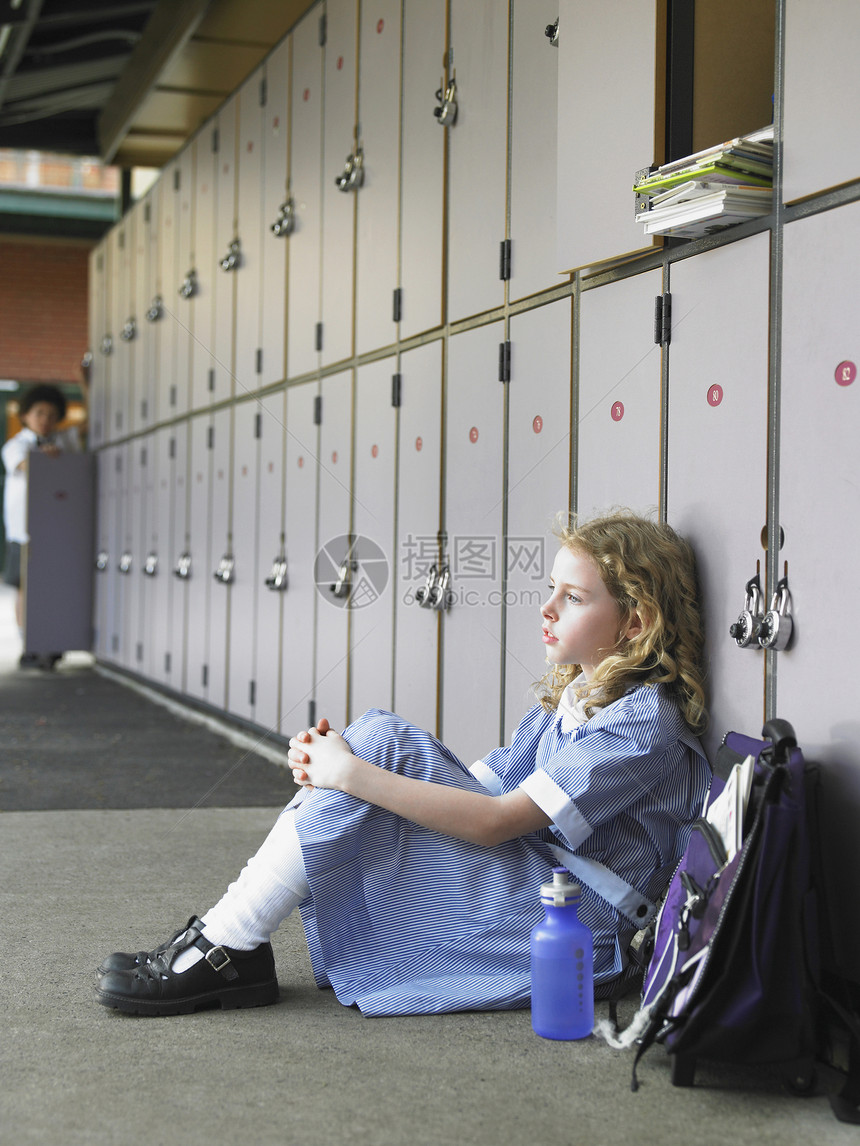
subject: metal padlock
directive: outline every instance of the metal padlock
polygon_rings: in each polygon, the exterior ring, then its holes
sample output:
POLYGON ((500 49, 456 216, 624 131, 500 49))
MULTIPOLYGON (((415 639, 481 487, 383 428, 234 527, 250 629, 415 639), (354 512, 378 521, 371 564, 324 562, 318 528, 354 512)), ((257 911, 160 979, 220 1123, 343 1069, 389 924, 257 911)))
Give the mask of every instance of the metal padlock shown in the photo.
POLYGON ((232 554, 226 553, 221 557, 218 567, 214 573, 215 579, 226 585, 232 583, 234 579, 234 572, 235 562, 232 554))
POLYGON ((786 648, 791 638, 793 630, 793 621, 788 612, 791 601, 786 575, 778 582, 771 601, 770 609, 763 619, 758 640, 761 648, 780 651, 786 648))
POLYGON ((364 176, 363 161, 363 150, 359 144, 352 153, 347 156, 344 169, 341 175, 335 178, 335 183, 339 190, 346 192, 354 190, 363 185, 364 176))
POLYGON ((730 626, 730 634, 740 648, 752 647, 758 639, 763 620, 764 608, 759 576, 758 572, 747 583, 745 589, 745 602, 743 611, 739 615, 737 621, 730 626))
POLYGON ((449 589, 450 579, 450 570, 447 563, 443 568, 432 589, 431 594, 430 607, 436 610, 441 611, 447 609, 451 603, 452 595, 449 589))
POLYGON ((266 586, 273 591, 281 591, 286 589, 288 584, 287 569, 287 560, 285 554, 280 554, 274 558, 270 576, 265 581, 266 586))
POLYGON ((348 597, 351 589, 351 581, 352 573, 358 569, 358 563, 346 556, 338 569, 338 578, 335 584, 330 586, 330 590, 334 596, 340 599, 348 597))
POLYGON ((232 271, 238 268, 241 264, 241 243, 238 237, 229 243, 228 254, 221 259, 219 264, 222 270, 227 271, 232 271))
POLYGON ((158 558, 157 554, 153 550, 146 555, 143 571, 145 575, 152 577, 157 574, 158 558))
POLYGON ((191 574, 191 555, 189 551, 185 551, 179 555, 173 572, 176 577, 182 580, 186 580, 190 578, 191 574))
POLYGON ((434 589, 436 584, 437 568, 435 563, 430 566, 424 586, 420 588, 416 591, 415 599, 419 606, 427 608, 431 606, 434 589))
POLYGON ((434 114, 440 126, 453 126, 457 117, 456 80, 452 78, 443 93, 443 88, 438 89, 435 96, 440 106, 434 108, 434 114))
POLYGON ((279 213, 274 223, 271 224, 270 229, 275 236, 280 237, 286 236, 292 234, 295 228, 296 221, 295 206, 292 196, 289 196, 281 205, 279 209, 279 213))

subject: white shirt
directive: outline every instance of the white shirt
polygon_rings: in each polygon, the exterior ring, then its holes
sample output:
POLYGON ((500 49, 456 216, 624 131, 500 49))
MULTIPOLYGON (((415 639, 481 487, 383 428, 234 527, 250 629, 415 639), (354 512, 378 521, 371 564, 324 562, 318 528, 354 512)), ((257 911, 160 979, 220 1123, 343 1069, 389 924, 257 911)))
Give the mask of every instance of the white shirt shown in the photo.
MULTIPOLYGON (((25 427, 3 444, 0 454, 6 471, 4 494, 4 521, 7 540, 23 544, 28 541, 27 526, 27 468, 18 468, 30 452, 39 446, 39 438, 34 431, 25 427)), ((76 426, 53 434, 50 440, 61 452, 80 452, 81 446, 80 433, 76 426)))

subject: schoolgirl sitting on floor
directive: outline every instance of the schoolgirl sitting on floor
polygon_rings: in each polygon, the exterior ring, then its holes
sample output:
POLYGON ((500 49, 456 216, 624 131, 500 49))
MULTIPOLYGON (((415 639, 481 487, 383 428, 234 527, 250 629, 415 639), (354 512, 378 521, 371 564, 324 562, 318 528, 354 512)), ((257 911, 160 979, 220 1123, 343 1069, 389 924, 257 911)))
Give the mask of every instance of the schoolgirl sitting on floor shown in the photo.
POLYGON ((707 793, 711 770, 695 736, 705 725, 701 627, 693 551, 669 526, 627 513, 616 513, 582 524, 564 524, 539 625, 550 668, 538 687, 539 701, 524 717, 510 742, 468 768, 438 740, 389 712, 371 710, 338 735, 325 721, 291 739, 290 761, 301 790, 219 903, 150 952, 112 954, 99 968, 98 1002, 129 1013, 168 1015, 219 1005, 226 1008, 274 1003, 279 993, 269 936, 295 907, 301 912, 316 981, 369 1016, 519 1007, 530 1002, 529 934, 542 912, 539 889, 561 861, 584 888, 580 914, 594 934, 596 996, 617 990, 632 974, 627 954, 631 937, 651 920, 707 793))

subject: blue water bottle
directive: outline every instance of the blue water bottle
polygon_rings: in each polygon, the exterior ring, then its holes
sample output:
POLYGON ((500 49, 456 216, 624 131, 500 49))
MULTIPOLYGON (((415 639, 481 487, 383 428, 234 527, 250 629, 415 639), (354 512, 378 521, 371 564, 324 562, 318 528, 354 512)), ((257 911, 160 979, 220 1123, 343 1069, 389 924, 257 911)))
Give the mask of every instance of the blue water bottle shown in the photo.
POLYGON ((534 927, 531 934, 531 1003, 532 1025, 535 1032, 546 1039, 571 1040, 586 1037, 592 1033, 594 1021, 593 978, 593 939, 589 928, 577 917, 581 891, 565 867, 555 867, 553 871, 553 882, 541 886, 541 901, 545 908, 545 918, 534 927))

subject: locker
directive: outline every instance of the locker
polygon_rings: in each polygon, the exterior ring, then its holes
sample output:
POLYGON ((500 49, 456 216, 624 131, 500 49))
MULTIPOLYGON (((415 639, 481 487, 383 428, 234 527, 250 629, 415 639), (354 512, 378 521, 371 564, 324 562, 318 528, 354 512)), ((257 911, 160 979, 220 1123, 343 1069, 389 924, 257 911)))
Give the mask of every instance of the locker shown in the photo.
POLYGON ((857 159, 860 131, 855 110, 860 100, 860 79, 856 65, 856 45, 860 27, 860 9, 850 0, 836 0, 828 7, 827 20, 821 20, 815 10, 801 0, 786 0, 785 28, 783 188, 785 201, 790 202, 860 177, 860 166, 857 159))
POLYGON ((534 699, 529 687, 544 674, 543 649, 540 640, 540 605, 548 594, 547 584, 558 545, 551 531, 556 514, 569 508, 572 455, 571 442, 571 301, 563 300, 511 318, 511 378, 508 388, 509 399, 505 616, 505 698, 504 725, 506 741, 534 699))
POLYGON ((860 740, 857 729, 853 639, 850 623, 843 620, 847 595, 858 562, 856 444, 860 414, 860 383, 856 380, 860 351, 856 317, 859 298, 855 254, 860 230, 860 204, 854 203, 786 225, 783 233, 784 267, 782 324, 781 429, 779 480, 780 523, 785 535, 778 572, 787 573, 795 631, 787 650, 777 655, 776 711, 793 723, 807 756, 823 765, 824 814, 827 824, 826 881, 834 896, 830 917, 838 924, 838 957, 843 972, 856 980, 855 944, 859 934, 855 913, 837 908, 854 890, 850 876, 858 870, 856 827, 860 810, 860 740), (814 703, 810 703, 810 682, 816 685, 814 703))
POLYGON ((284 515, 285 547, 287 585, 283 593, 280 726, 281 735, 288 738, 311 723, 313 717, 308 709, 314 694, 315 619, 321 600, 314 580, 316 547, 317 483, 319 448, 319 428, 314 419, 318 387, 316 382, 308 382, 286 389, 286 421, 284 515))
POLYGON ((654 271, 582 292, 580 314, 580 348, 577 433, 577 512, 588 518, 617 504, 642 512, 658 506, 660 501, 661 349, 654 341, 654 300, 662 291, 660 271, 654 271))
POLYGON ((212 485, 210 515, 210 544, 208 572, 212 584, 207 621, 209 644, 208 669, 208 701, 219 709, 230 704, 227 692, 228 679, 230 610, 235 571, 235 556, 231 534, 232 522, 231 484, 232 456, 232 424, 234 409, 223 408, 213 413, 212 485))
POLYGON ((260 424, 259 507, 257 566, 256 658, 254 669, 255 695, 254 720, 267 730, 278 731, 281 685, 280 675, 282 618, 283 603, 289 584, 284 535, 285 396, 283 391, 261 399, 257 404, 260 424))
POLYGON ((396 577, 395 594, 394 687, 393 710, 418 726, 435 733, 437 729, 440 611, 419 605, 417 592, 426 585, 433 564, 441 574, 439 545, 442 432, 442 342, 437 340, 401 354, 400 364, 399 444, 397 466, 397 537, 392 575, 396 577))
POLYGON ((175 415, 176 406, 169 401, 177 397, 174 389, 177 358, 177 344, 180 322, 185 326, 190 322, 188 301, 178 293, 186 267, 180 271, 180 258, 188 257, 180 239, 177 180, 179 168, 179 160, 174 160, 165 166, 154 190, 158 198, 158 222, 159 230, 157 292, 163 303, 163 315, 159 322, 158 356, 156 375, 156 405, 155 416, 162 421, 175 415))
POLYGON ((136 563, 131 579, 130 626, 132 630, 128 653, 128 667, 147 677, 153 676, 151 618, 153 595, 153 556, 156 552, 153 546, 152 527, 155 511, 156 463, 153 434, 147 434, 133 443, 136 466, 133 497, 134 503, 130 508, 132 521, 136 563))
POLYGON ((136 319, 137 333, 135 363, 136 388, 133 429, 147 429, 156 419, 155 389, 159 348, 160 323, 163 319, 163 305, 159 303, 157 286, 159 225, 157 207, 159 199, 156 189, 152 189, 141 201, 138 228, 136 302, 136 319))
POLYGON ((348 661, 351 575, 355 561, 352 551, 350 478, 352 463, 352 371, 346 371, 323 378, 320 384, 321 416, 319 455, 317 545, 314 561, 314 577, 319 593, 315 639, 314 697, 317 717, 327 716, 333 728, 343 727, 347 720, 348 661))
POLYGON ((324 64, 324 108, 322 202, 322 316, 321 360, 324 366, 348 358, 353 351, 353 319, 355 199, 362 189, 341 190, 335 180, 346 178, 347 157, 354 157, 362 142, 357 136, 356 105, 357 0, 326 0, 326 38, 324 64))
POLYGON ((511 93, 510 222, 511 253, 510 290, 512 298, 521 298, 557 284, 556 247, 556 179, 558 50, 546 37, 545 30, 558 16, 558 0, 531 0, 527 3, 513 0, 513 35, 511 93))
POLYGON ((145 512, 145 472, 147 459, 146 446, 142 439, 133 439, 125 444, 125 463, 126 478, 124 491, 122 581, 123 601, 120 621, 122 632, 119 656, 123 667, 139 672, 142 647, 140 640, 143 555, 142 549, 145 512))
POLYGON ((364 182, 356 197, 357 215, 356 253, 356 350, 359 354, 394 341, 396 330, 393 300, 397 284, 398 208, 399 186, 401 0, 376 0, 362 6, 359 43, 359 123, 364 155, 364 182))
POLYGON ((353 555, 356 565, 349 602, 350 618, 350 720, 373 707, 393 709, 393 625, 394 603, 393 580, 395 521, 396 439, 396 408, 392 403, 396 358, 377 360, 358 369, 356 382, 353 499, 353 555))
POLYGON ((191 190, 182 194, 183 209, 188 201, 188 228, 183 227, 183 238, 187 241, 178 270, 181 280, 180 309, 189 316, 185 322, 190 333, 188 351, 191 409, 202 410, 214 400, 215 378, 212 357, 214 345, 214 300, 217 266, 215 242, 215 222, 217 202, 217 133, 211 121, 199 131, 187 148, 187 173, 183 171, 183 186, 191 190))
POLYGON ((212 416, 204 414, 193 417, 189 424, 188 508, 186 552, 188 556, 185 563, 188 568, 186 608, 187 612, 186 673, 185 689, 190 695, 202 700, 208 699, 209 671, 209 598, 216 588, 211 561, 211 501, 214 436, 212 416))
POLYGON ((254 719, 255 709, 256 618, 259 580, 258 547, 260 411, 256 401, 243 401, 234 406, 234 445, 232 498, 233 504, 231 550, 235 560, 233 579, 230 585, 228 701, 230 711, 248 720, 254 719))
POLYGON ((235 375, 237 399, 257 389, 259 384, 258 369, 258 350, 261 344, 260 313, 261 298, 264 294, 262 275, 262 189, 263 167, 263 100, 267 97, 262 66, 240 88, 237 96, 239 125, 237 155, 236 233, 241 242, 241 264, 231 277, 234 281, 236 298, 235 375))
MULTIPOLYGON (((204 588, 190 581, 195 572, 191 564, 191 539, 189 531, 191 482, 189 465, 191 426, 190 422, 183 422, 171 428, 171 442, 168 448, 171 458, 172 496, 167 550, 171 568, 165 570, 165 575, 170 577, 168 628, 165 642, 164 665, 165 679, 176 690, 185 692, 187 675, 187 653, 189 598, 192 589, 204 588)), ((195 571, 199 579, 204 571, 201 567, 195 571)))
POLYGON ((129 213, 133 218, 133 255, 130 273, 132 285, 128 319, 129 323, 126 332, 131 338, 130 344, 131 372, 134 382, 134 388, 128 411, 128 429, 132 433, 146 428, 146 421, 141 418, 141 407, 146 405, 145 400, 148 384, 146 370, 149 330, 145 319, 149 272, 150 235, 149 208, 148 198, 142 198, 136 202, 129 213))
POLYGON ((287 37, 268 57, 265 67, 265 105, 263 111, 263 158, 261 280, 264 286, 260 303, 260 355, 258 383, 262 387, 286 378, 286 311, 287 259, 290 243, 286 236, 276 234, 272 228, 281 215, 281 211, 289 193, 287 173, 288 162, 291 37, 287 37))
POLYGON ((621 0, 584 5, 575 0, 559 0, 557 209, 558 271, 566 271, 652 246, 635 217, 632 189, 635 171, 665 161, 659 151, 662 133, 655 104, 659 0, 633 5, 621 0))
POLYGON ((130 393, 132 383, 129 344, 125 337, 130 291, 130 255, 133 244, 132 219, 128 217, 109 233, 110 261, 109 284, 107 301, 110 327, 113 334, 109 390, 110 421, 109 434, 112 441, 128 433, 128 413, 130 393))
POLYGON ((233 395, 235 335, 236 279, 242 271, 242 255, 233 245, 240 239, 237 230, 236 205, 238 119, 238 96, 233 96, 223 106, 214 119, 216 188, 214 261, 206 271, 212 275, 214 303, 212 339, 210 345, 210 388, 212 402, 218 402, 233 395))
POLYGON ((457 119, 448 130, 449 156, 448 319, 453 321, 503 304, 505 287, 500 277, 500 245, 506 238, 507 131, 508 108, 508 0, 451 0, 450 8, 452 68, 456 83, 457 119))
POLYGON ((129 595, 128 582, 133 566, 133 555, 129 542, 129 516, 128 495, 130 480, 129 443, 117 445, 115 452, 113 480, 116 492, 114 525, 116 544, 112 548, 116 554, 113 572, 114 588, 111 611, 107 618, 109 647, 108 659, 120 665, 124 664, 127 653, 128 627, 128 607, 129 595))
POLYGON ((453 601, 443 620, 442 695, 442 733, 444 741, 467 765, 501 742, 502 606, 503 441, 505 386, 499 379, 499 345, 504 339, 504 325, 495 323, 453 336, 449 341, 445 430, 445 531, 448 539, 442 558, 449 563, 453 601))
POLYGON ((166 427, 154 432, 152 449, 154 480, 149 545, 145 560, 151 582, 144 621, 150 632, 149 672, 154 680, 165 685, 172 684, 171 646, 173 573, 171 561, 173 554, 171 542, 173 505, 174 501, 184 501, 186 483, 178 484, 176 470, 176 427, 166 427))
POLYGON ((401 338, 408 338, 419 332, 437 327, 443 322, 443 281, 445 142, 447 130, 433 114, 434 94, 440 87, 446 40, 446 14, 444 5, 427 3, 422 0, 404 0, 403 10, 400 235, 401 338))
POLYGON ((89 396, 89 443, 92 448, 100 447, 106 439, 107 393, 109 374, 109 357, 105 352, 107 348, 108 322, 106 310, 106 300, 108 269, 108 245, 106 239, 91 253, 89 263, 89 333, 92 356, 89 396))
POLYGON ((173 285, 169 293, 175 308, 175 339, 173 369, 167 381, 166 394, 162 383, 163 409, 170 418, 184 414, 195 399, 195 382, 192 371, 202 341, 205 346, 211 336, 211 286, 203 272, 198 245, 198 214, 200 227, 205 230, 207 206, 211 198, 202 180, 198 180, 196 170, 197 152, 193 142, 178 155, 174 177, 174 218, 177 231, 177 260, 173 285))
POLYGON ((739 648, 728 632, 744 604, 744 587, 766 555, 761 540, 766 520, 766 475, 769 284, 769 235, 761 234, 673 265, 670 279, 673 317, 669 365, 667 512, 668 521, 692 542, 696 552, 707 636, 710 727, 702 741, 708 751, 714 751, 726 728, 758 728, 763 722, 763 655, 759 650, 739 648))
POLYGON ((110 651, 110 619, 113 614, 113 601, 115 590, 115 582, 113 572, 116 555, 116 526, 117 500, 114 449, 108 448, 96 452, 96 488, 97 500, 96 517, 94 599, 93 610, 93 652, 98 659, 108 659, 110 651))
POLYGON ((321 46, 321 16, 315 8, 296 25, 292 34, 293 62, 291 85, 290 193, 294 206, 295 227, 289 238, 287 349, 287 377, 293 378, 310 372, 318 366, 317 334, 321 310, 322 142, 323 120, 323 50, 321 46))

